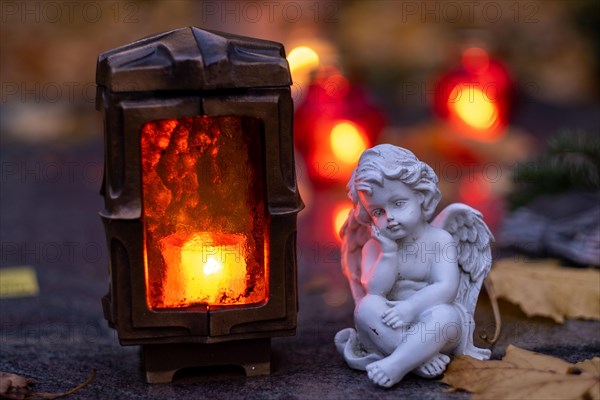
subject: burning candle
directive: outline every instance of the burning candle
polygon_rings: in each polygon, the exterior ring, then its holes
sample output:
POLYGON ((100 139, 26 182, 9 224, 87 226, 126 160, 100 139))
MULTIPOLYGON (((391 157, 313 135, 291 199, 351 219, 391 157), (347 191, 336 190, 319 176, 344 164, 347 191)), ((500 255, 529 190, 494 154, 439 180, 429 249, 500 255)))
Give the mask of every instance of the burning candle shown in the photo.
POLYGON ((246 238, 241 235, 217 235, 203 232, 195 234, 183 242, 178 236, 165 238, 161 244, 162 253, 166 266, 163 295, 158 299, 151 299, 155 308, 172 308, 199 305, 248 304, 263 301, 265 297, 265 284, 249 289, 247 283, 250 281, 247 276, 248 272, 243 249, 247 247, 246 238))

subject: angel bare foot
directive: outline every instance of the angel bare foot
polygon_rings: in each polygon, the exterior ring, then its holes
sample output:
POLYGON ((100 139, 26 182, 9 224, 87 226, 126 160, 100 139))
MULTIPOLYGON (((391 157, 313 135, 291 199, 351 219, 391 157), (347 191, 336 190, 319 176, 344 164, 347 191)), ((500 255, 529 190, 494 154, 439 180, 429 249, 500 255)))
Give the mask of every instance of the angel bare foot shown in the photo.
POLYGON ((439 353, 432 358, 427 362, 423 364, 412 372, 421 377, 428 378, 434 378, 441 375, 445 370, 451 359, 445 354, 439 353))
POLYGON ((388 388, 399 382, 404 377, 405 373, 403 370, 398 367, 396 360, 392 360, 388 357, 370 364, 366 366, 368 377, 373 383, 383 387, 388 388))
POLYGON ((490 358, 491 354, 491 350, 487 349, 484 349, 473 346, 469 346, 464 352, 463 354, 467 355, 480 360, 486 360, 490 358))

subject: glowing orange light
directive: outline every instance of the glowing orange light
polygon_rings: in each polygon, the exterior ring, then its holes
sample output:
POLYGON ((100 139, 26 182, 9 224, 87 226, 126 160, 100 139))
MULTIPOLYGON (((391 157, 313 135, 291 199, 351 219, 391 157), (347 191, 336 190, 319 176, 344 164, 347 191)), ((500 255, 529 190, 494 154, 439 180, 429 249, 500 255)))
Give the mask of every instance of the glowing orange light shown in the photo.
POLYGON ((290 71, 293 77, 295 77, 294 74, 299 72, 302 73, 310 72, 312 70, 318 67, 319 63, 319 57, 317 53, 311 48, 307 46, 299 46, 290 51, 287 57, 288 62, 290 67, 290 71))
POLYGON ((448 101, 450 109, 454 111, 460 119, 473 128, 483 130, 491 128, 498 118, 498 114, 497 105, 491 101, 482 91, 476 88, 457 85, 451 93, 448 101))
POLYGON ((468 137, 477 141, 492 142, 499 140, 506 132, 511 94, 511 82, 508 72, 499 61, 490 56, 484 48, 478 47, 469 47, 462 52, 462 66, 443 75, 436 86, 436 99, 434 105, 437 114, 448 121, 453 128, 453 133, 468 137))
POLYGON ((363 151, 367 149, 367 140, 365 136, 356 125, 348 121, 344 121, 335 125, 331 131, 330 138, 330 142, 332 150, 336 158, 342 162, 348 164, 355 164, 358 160, 363 151))
POLYGON ((352 205, 344 204, 339 206, 334 210, 333 217, 334 215, 333 221, 333 225, 336 235, 338 234, 346 220, 351 209, 352 209, 352 205))
POLYGON ((195 234, 181 244, 181 236, 176 234, 166 238, 161 242, 162 253, 167 265, 163 300, 166 307, 181 306, 182 299, 187 304, 221 304, 224 297, 235 299, 244 295, 246 288, 247 267, 242 252, 246 240, 240 235, 220 235, 216 238, 210 234, 205 232, 195 234))
POLYGON ((204 275, 210 275, 215 274, 220 272, 223 268, 222 264, 216 260, 212 257, 209 257, 205 264, 204 263, 203 271, 204 275))

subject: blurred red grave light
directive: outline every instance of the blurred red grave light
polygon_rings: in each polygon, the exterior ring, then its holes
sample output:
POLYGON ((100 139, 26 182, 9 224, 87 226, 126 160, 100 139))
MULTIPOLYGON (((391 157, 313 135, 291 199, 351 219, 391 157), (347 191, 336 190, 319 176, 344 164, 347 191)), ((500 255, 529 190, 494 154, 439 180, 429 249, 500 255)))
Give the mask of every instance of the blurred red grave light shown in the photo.
POLYGON ((485 49, 477 47, 472 47, 465 50, 462 55, 462 63, 461 67, 444 75, 437 83, 434 108, 437 114, 448 122, 457 133, 479 141, 488 142, 493 142, 499 139, 504 133, 507 122, 512 90, 512 86, 507 69, 498 61, 491 58, 485 49))
POLYGON ((363 88, 354 84, 332 67, 326 67, 319 70, 315 79, 308 87, 304 102, 297 107, 294 120, 295 140, 296 149, 302 154, 306 163, 307 173, 316 188, 320 188, 346 184, 362 152, 366 149, 373 146, 385 123, 383 115, 379 108, 374 105, 363 88))
POLYGON ((338 203, 334 208, 332 215, 332 224, 335 237, 341 240, 339 234, 342 227, 348 217, 349 213, 353 207, 349 201, 344 201, 338 203))

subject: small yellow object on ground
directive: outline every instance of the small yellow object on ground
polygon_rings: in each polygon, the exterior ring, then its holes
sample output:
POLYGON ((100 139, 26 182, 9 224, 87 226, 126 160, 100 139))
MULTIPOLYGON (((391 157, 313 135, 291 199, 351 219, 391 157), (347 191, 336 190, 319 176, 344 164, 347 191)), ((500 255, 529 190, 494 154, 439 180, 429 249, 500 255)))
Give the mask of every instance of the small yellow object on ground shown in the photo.
POLYGON ((10 298, 35 296, 39 294, 39 289, 36 272, 34 268, 30 266, 17 266, 15 267, 10 267, 0 268, 0 298, 10 298))

